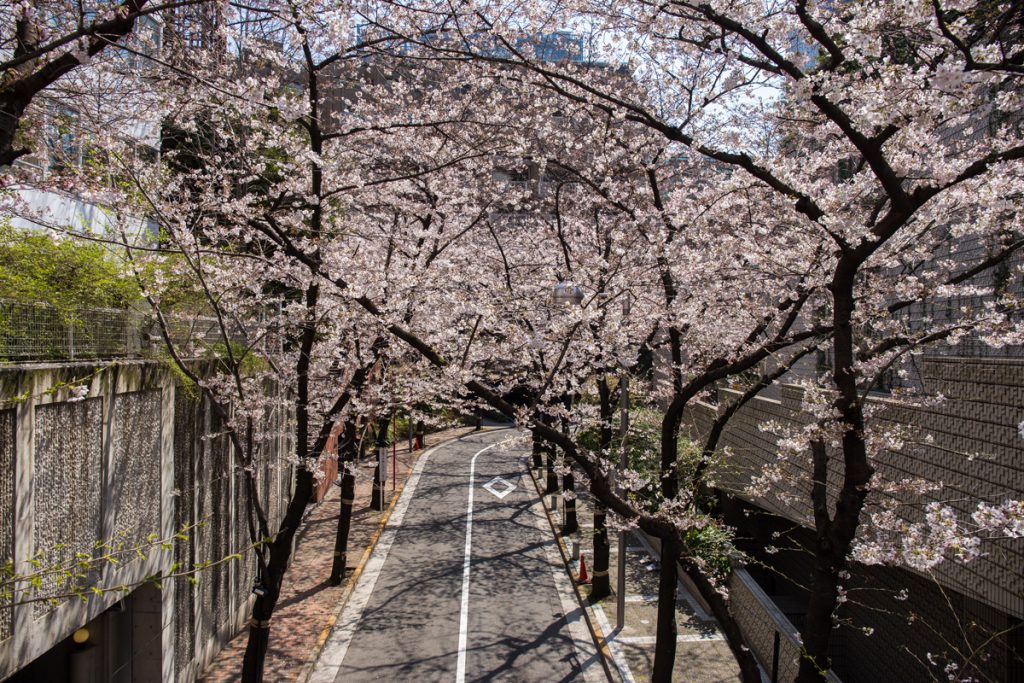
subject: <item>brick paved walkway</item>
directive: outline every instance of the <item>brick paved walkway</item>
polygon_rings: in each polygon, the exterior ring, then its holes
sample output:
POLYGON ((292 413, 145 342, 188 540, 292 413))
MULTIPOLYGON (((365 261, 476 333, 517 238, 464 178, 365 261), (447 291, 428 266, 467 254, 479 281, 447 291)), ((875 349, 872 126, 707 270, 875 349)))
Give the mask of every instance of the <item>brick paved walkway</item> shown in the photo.
MULTIPOLYGON (((283 593, 274 616, 264 680, 276 682, 304 680, 319 651, 321 635, 331 623, 341 601, 350 591, 352 570, 340 586, 331 586, 326 582, 331 570, 340 489, 334 485, 321 503, 308 511, 285 582, 283 593)), ((348 553, 350 568, 360 561, 368 544, 376 537, 382 514, 369 508, 374 460, 370 458, 359 469, 348 553)), ((224 683, 238 680, 248 632, 244 629, 230 640, 199 679, 208 683, 224 683)), ((410 453, 403 440, 397 451, 397 479, 400 487, 420 452, 410 453)), ((472 428, 459 428, 428 434, 425 439, 427 447, 470 432, 472 428)), ((390 505, 393 495, 391 472, 388 472, 386 505, 390 505)))

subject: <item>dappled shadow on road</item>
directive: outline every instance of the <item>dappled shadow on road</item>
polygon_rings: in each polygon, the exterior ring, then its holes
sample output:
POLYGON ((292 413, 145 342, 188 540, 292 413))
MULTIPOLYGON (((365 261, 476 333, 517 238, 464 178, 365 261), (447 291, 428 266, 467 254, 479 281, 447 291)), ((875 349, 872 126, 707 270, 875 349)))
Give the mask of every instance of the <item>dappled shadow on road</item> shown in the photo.
MULTIPOLYGON (((554 542, 539 531, 530 507, 536 503, 536 492, 521 485, 522 466, 516 453, 495 450, 479 456, 475 481, 468 612, 467 680, 568 681, 579 675, 580 669, 552 578, 552 568, 544 553, 544 545, 554 542), (518 484, 513 492, 501 499, 481 487, 496 475, 518 484)), ((465 551, 469 459, 456 462, 429 461, 370 600, 365 609, 337 679, 348 682, 396 680, 451 681, 456 666, 465 551)))

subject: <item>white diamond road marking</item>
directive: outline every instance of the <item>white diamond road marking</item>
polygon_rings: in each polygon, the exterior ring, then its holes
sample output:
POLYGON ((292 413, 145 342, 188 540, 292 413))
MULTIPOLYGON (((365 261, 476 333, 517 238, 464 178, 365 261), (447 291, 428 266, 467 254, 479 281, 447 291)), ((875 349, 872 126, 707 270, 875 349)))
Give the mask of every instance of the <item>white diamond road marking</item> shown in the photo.
POLYGON ((483 487, 498 498, 502 499, 515 489, 516 485, 500 477, 496 477, 483 485, 483 487), (496 490, 500 487, 502 490, 496 490))

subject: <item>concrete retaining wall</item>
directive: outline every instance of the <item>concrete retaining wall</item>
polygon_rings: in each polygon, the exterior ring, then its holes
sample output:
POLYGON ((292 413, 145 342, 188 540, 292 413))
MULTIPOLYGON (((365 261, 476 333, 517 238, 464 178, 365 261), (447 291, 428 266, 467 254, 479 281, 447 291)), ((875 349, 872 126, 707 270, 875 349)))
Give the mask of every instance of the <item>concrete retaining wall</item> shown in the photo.
MULTIPOLYGON (((102 567, 91 579, 98 585, 135 584, 150 576, 215 560, 242 551, 244 558, 198 572, 196 584, 183 579, 164 581, 155 606, 136 608, 138 621, 146 610, 154 612, 144 646, 134 656, 147 659, 153 680, 189 682, 241 626, 248 609, 255 565, 249 545, 241 478, 212 410, 175 385, 174 375, 157 363, 138 361, 104 366, 65 364, 0 368, 0 562, 13 560, 21 571, 30 571, 29 559, 39 558, 44 566, 75 557, 74 553, 95 554, 97 540, 129 547, 145 544, 149 534, 168 539, 183 527, 195 527, 170 549, 150 548, 145 558, 102 567), (71 387, 88 386, 84 399, 71 394, 71 387)), ((8 677, 117 603, 125 594, 109 593, 81 601, 37 602, 0 610, 0 680, 8 677)), ((267 446, 258 481, 272 521, 281 519, 292 482, 290 416, 283 414, 273 416, 275 438, 267 446)), ((67 589, 58 578, 43 580, 43 592, 56 596, 67 589)))

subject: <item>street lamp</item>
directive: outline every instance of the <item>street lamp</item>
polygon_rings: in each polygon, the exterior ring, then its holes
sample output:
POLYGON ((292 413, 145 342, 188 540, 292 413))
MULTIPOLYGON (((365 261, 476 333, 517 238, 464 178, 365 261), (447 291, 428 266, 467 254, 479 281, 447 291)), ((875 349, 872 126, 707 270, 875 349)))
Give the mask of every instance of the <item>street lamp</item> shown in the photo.
POLYGON ((555 285, 552 292, 552 302, 556 305, 563 305, 567 304, 580 305, 584 298, 584 293, 582 287, 563 281, 555 285))

